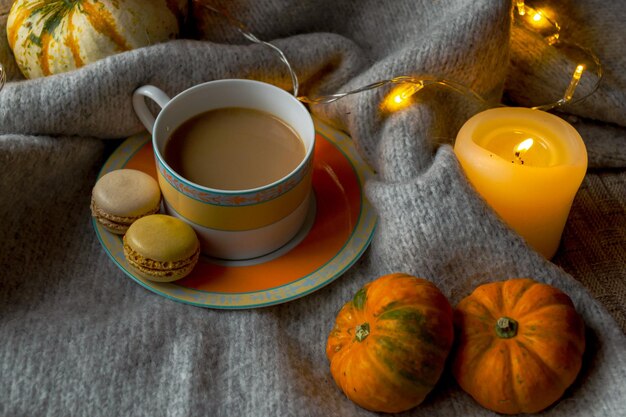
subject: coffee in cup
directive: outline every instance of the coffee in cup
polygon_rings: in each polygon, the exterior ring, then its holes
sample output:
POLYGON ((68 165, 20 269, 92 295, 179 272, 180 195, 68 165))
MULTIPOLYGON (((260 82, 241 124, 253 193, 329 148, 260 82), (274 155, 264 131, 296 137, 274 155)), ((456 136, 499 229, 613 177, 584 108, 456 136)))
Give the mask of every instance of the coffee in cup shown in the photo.
POLYGON ((243 108, 222 108, 207 111, 195 116, 184 122, 173 131, 165 146, 164 159, 171 168, 188 180, 205 187, 226 190, 241 190, 252 189, 276 182, 293 171, 304 158, 306 153, 304 144, 294 129, 273 115, 259 110, 243 108))

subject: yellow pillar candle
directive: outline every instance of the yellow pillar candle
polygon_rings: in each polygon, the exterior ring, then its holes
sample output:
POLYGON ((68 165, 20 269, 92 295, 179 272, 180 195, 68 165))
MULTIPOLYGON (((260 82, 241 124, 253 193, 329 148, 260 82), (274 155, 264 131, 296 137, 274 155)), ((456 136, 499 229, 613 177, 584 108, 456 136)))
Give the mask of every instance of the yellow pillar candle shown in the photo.
POLYGON ((470 182, 502 219, 534 248, 550 260, 555 254, 575 195, 584 177, 587 166, 587 153, 582 138, 572 126, 557 116, 542 111, 525 108, 504 107, 491 109, 475 115, 464 124, 457 135, 454 150, 470 182))

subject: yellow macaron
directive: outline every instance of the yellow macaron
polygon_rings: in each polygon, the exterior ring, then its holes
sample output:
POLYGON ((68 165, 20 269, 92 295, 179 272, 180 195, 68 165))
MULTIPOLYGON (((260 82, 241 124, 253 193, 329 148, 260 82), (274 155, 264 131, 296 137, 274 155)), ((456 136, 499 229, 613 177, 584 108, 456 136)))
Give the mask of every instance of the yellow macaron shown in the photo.
POLYGON ((160 214, 155 214, 140 218, 131 225, 123 238, 123 248, 125 257, 133 271, 142 277, 153 281, 164 282, 169 282, 180 279, 187 275, 192 271, 199 259, 200 248, 199 241, 195 232, 190 226, 181 220, 171 216, 160 214))
POLYGON ((110 172, 102 176, 97 182, 92 190, 91 205, 92 216, 106 229, 117 234, 124 234, 132 223, 142 217, 159 212, 160 207, 161 193, 157 181, 149 175, 141 171, 130 169, 118 169, 110 172))

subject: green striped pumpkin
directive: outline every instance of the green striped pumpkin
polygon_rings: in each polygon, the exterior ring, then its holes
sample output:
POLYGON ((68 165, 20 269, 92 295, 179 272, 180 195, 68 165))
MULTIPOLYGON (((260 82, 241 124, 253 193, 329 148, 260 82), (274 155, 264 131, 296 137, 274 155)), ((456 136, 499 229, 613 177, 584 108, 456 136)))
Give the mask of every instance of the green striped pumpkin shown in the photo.
POLYGON ((393 413, 405 411, 420 404, 432 389, 440 377, 453 340, 453 315, 451 306, 445 296, 429 281, 400 273, 383 276, 365 285, 338 313, 335 325, 328 338, 326 352, 334 380, 350 400, 367 410, 393 413))
POLYGON ((186 9, 186 0, 17 0, 13 5, 9 14, 7 24, 7 38, 20 69, 26 78, 35 78, 68 71, 117 53, 172 39, 178 36, 186 9))

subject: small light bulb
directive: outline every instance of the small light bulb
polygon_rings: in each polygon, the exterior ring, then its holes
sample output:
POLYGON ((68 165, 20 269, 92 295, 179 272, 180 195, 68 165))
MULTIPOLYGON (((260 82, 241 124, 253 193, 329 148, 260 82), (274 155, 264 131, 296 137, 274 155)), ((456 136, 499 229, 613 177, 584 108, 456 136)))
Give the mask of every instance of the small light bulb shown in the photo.
POLYGON ((578 64, 574 73, 574 77, 575 77, 578 79, 580 79, 585 68, 584 65, 578 64))
POLYGON ((559 34, 558 32, 551 35, 546 38, 547 43, 551 46, 558 42, 559 40, 559 34))
POLYGON ((517 9, 520 16, 524 16, 526 11, 525 8, 525 4, 524 0, 517 0, 516 3, 517 9))
POLYGON ((542 16, 540 12, 536 12, 533 16, 532 18, 534 22, 539 22, 542 18, 542 16))
POLYGON ((403 83, 393 90, 384 101, 384 107, 391 111, 395 111, 400 109, 404 107, 410 103, 410 98, 425 86, 422 82, 406 82, 408 83, 403 83))
POLYGON ((572 76, 572 78, 565 92, 563 99, 562 99, 565 103, 570 101, 573 97, 575 91, 578 85, 583 73, 585 69, 585 66, 581 64, 578 64, 572 76))

